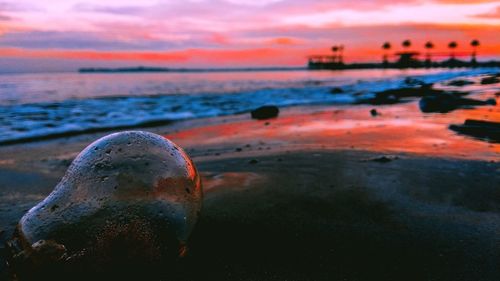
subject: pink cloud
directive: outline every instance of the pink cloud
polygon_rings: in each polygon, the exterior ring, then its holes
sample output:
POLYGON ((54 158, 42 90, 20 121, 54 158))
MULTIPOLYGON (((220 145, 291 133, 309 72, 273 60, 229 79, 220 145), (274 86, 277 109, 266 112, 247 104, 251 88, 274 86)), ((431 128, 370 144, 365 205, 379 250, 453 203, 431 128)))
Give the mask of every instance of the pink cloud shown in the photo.
POLYGON ((500 6, 495 9, 497 10, 487 13, 485 13, 476 15, 476 17, 483 18, 487 18, 500 19, 500 6))

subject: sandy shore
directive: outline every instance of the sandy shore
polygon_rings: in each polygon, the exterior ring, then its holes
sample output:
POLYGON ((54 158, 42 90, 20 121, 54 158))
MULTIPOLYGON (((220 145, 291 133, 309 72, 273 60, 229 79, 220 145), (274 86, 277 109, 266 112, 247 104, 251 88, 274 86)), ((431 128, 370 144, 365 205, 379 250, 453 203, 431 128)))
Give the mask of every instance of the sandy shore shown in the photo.
MULTIPOLYGON (((447 128, 448 124, 462 121, 469 115, 498 119, 498 106, 434 116, 419 114, 414 103, 376 107, 381 115, 371 118, 368 106, 347 107, 331 106, 285 109, 276 120, 252 121, 247 114, 234 116, 178 122, 168 126, 146 129, 165 135, 183 147, 192 157, 203 177, 205 197, 201 220, 193 235, 190 253, 181 267, 184 271, 175 278, 190 280, 496 280, 500 275, 500 184, 499 144, 484 142, 457 135, 447 128)), ((2 244, 10 235, 19 218, 32 206, 45 197, 60 179, 73 158, 88 144, 104 134, 93 134, 70 138, 0 147, 0 224, 2 244)))

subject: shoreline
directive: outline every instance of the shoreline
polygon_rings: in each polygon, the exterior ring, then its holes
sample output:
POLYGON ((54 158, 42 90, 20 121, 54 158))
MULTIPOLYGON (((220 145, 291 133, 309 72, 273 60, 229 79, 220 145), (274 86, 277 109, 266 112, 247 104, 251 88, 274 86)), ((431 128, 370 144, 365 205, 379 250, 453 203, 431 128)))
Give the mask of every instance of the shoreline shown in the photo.
MULTIPOLYGON (((412 72, 394 71, 372 73, 376 76, 387 77, 380 80, 369 78, 369 73, 343 73, 338 77, 327 74, 288 73, 293 79, 288 83, 285 77, 268 73, 259 78, 252 78, 251 73, 233 75, 231 82, 226 85, 222 82, 226 75, 216 74, 206 74, 206 76, 186 77, 195 80, 194 90, 189 88, 188 83, 179 83, 178 87, 187 87, 183 90, 176 89, 174 80, 157 75, 131 75, 130 80, 137 79, 138 89, 130 82, 123 86, 105 83, 108 73, 96 78, 92 76, 64 77, 64 85, 58 86, 47 83, 47 87, 26 97, 23 103, 23 94, 17 98, 15 93, 5 92, 5 104, 0 107, 4 121, 0 121, 3 132, 0 136, 0 145, 20 143, 118 129, 130 129, 157 126, 180 120, 203 118, 214 116, 228 116, 250 111, 264 104, 275 105, 282 108, 299 106, 303 107, 319 105, 347 105, 406 102, 406 98, 391 100, 392 94, 378 97, 379 93, 393 89, 407 90, 411 87, 433 83, 437 85, 456 79, 474 80, 476 84, 481 84, 481 78, 492 74, 493 69, 480 69, 466 72, 460 70, 447 72, 437 71, 412 72), (77 86, 75 81, 84 85, 91 84, 89 96, 81 96, 86 89, 77 86), (47 93, 54 95, 59 92, 52 87, 63 87, 59 96, 43 96, 47 93), (109 94, 116 91, 131 91, 129 95, 109 94), (137 94, 139 88, 157 93, 137 94), (353 80, 352 75, 359 75, 359 80, 353 80), (253 79, 265 79, 257 84, 253 79), (213 93, 205 96, 203 92, 213 93), (342 81, 345 74, 347 80, 342 81)), ((53 77, 33 77, 43 82, 53 77)), ((32 83, 22 78, 20 84, 27 83, 32 83)), ((493 87, 481 86, 487 89, 493 87)))

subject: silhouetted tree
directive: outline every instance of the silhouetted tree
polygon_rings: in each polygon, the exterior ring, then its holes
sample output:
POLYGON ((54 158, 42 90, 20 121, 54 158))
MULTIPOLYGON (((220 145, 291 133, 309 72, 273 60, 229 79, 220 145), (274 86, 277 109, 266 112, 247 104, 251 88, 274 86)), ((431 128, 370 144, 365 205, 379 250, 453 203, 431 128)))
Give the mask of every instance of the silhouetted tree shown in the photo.
POLYGON ((426 49, 430 49, 434 48, 434 44, 430 41, 428 41, 427 43, 426 41, 425 47, 426 49))
POLYGON ((340 45, 339 48, 339 63, 342 64, 343 64, 343 57, 344 45, 340 45))
POLYGON ((333 45, 331 49, 333 53, 333 62, 337 62, 338 57, 337 54, 338 50, 339 52, 339 47, 337 45, 333 45))
POLYGON ((429 41, 423 46, 427 49, 426 58, 426 65, 429 66, 431 65, 431 55, 430 50, 434 48, 434 44, 430 41, 429 41))
POLYGON ((390 42, 386 42, 382 45, 382 49, 384 50, 383 60, 383 64, 386 65, 388 64, 388 53, 387 55, 388 50, 392 49, 390 48, 392 47, 390 42))
POLYGON ((448 48, 451 50, 450 59, 455 59, 455 55, 454 50, 458 45, 455 41, 453 41, 448 44, 448 48))
POLYGON ((470 45, 472 46, 473 50, 471 61, 473 64, 477 63, 477 58, 476 60, 477 52, 477 48, 480 44, 480 42, 476 39, 475 39, 471 41, 470 45))
POLYGON ((409 40, 405 40, 402 42, 402 46, 405 48, 409 48, 411 45, 411 41, 409 40))

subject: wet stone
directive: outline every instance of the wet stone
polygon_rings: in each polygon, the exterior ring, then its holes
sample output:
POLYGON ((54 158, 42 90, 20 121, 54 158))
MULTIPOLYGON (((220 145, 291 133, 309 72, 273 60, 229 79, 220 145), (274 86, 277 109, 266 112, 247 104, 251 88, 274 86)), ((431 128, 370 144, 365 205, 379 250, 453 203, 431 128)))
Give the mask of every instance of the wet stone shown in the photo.
POLYGON ((469 80, 457 79, 458 80, 453 80, 447 83, 446 85, 451 86, 457 87, 461 87, 474 84, 474 82, 469 80))
POLYGON ((500 83, 500 77, 499 77, 496 75, 490 75, 492 76, 488 76, 481 79, 481 83, 482 85, 486 85, 500 83))
POLYGON ((274 118, 278 116, 279 114, 279 108, 275 106, 269 105, 271 106, 263 106, 251 111, 251 118, 261 120, 265 119, 274 118))
POLYGON ((440 113, 445 113, 450 112, 457 109, 464 108, 470 108, 475 106, 492 105, 496 105, 495 99, 481 100, 460 97, 452 93, 442 93, 438 95, 434 95, 423 97, 419 102, 419 107, 422 112, 427 113, 431 113, 435 112, 440 113))
POLYGON ((129 131, 109 135, 98 140, 82 151, 71 164, 65 175, 49 196, 30 210, 21 218, 13 237, 8 243, 10 272, 20 280, 53 278, 53 274, 82 272, 86 274, 124 272, 133 264, 133 269, 154 267, 170 270, 169 266, 179 258, 179 253, 185 253, 188 239, 198 219, 202 200, 202 188, 200 178, 194 165, 185 152, 170 141, 158 135, 139 131, 129 131), (111 153, 102 155, 102 151, 111 153))

